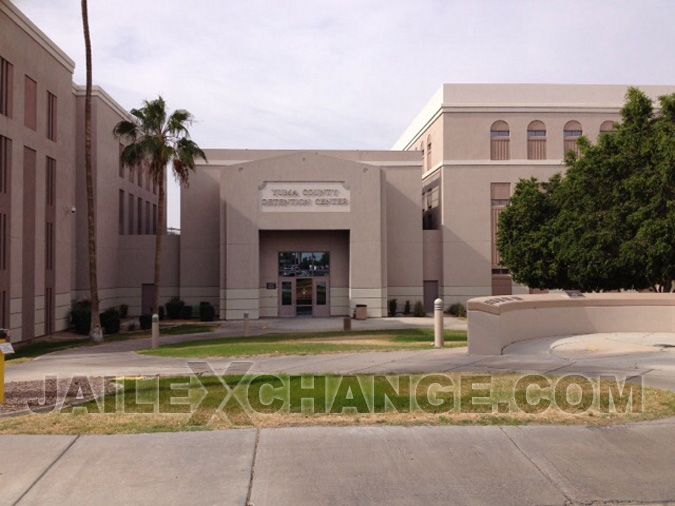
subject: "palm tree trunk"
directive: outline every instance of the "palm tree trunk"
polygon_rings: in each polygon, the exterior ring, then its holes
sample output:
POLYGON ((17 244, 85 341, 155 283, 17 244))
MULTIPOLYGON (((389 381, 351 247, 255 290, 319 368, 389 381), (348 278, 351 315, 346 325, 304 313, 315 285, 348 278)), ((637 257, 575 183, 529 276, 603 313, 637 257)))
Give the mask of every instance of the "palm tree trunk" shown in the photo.
POLYGON ((153 313, 158 314, 160 303, 160 285, 162 242, 162 238, 166 231, 165 223, 165 203, 166 199, 165 188, 165 167, 163 166, 154 172, 158 178, 158 220, 156 232, 155 250, 154 283, 154 290, 153 313))
POLYGON ((92 146, 91 124, 92 72, 92 66, 91 43, 88 18, 88 11, 87 0, 82 0, 81 5, 86 55, 86 84, 85 107, 85 166, 87 201, 88 237, 89 278, 91 297, 91 326, 89 336, 92 341, 101 342, 103 338, 100 320, 97 277, 96 238, 96 228, 93 187, 92 146))

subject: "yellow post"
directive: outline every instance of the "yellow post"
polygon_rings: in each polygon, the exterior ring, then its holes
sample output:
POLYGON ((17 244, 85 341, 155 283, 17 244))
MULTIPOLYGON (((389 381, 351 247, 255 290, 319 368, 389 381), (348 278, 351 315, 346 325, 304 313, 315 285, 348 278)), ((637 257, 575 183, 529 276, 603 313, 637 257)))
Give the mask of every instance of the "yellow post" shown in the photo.
MULTIPOLYGON (((4 354, 0 351, 0 405, 4 405, 5 401, 5 361, 4 354)), ((6 339, 0 339, 0 344, 4 344, 6 339)))

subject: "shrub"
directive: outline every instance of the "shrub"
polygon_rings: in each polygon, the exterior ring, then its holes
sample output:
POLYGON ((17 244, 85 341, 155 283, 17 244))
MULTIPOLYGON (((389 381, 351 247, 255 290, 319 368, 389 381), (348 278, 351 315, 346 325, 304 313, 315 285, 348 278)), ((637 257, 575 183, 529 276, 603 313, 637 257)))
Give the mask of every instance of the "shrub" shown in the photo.
POLYGON ((208 302, 202 301, 199 306, 200 320, 203 321, 214 321, 215 317, 215 309, 212 304, 208 302))
POLYGON ((397 308, 397 299, 389 299, 388 304, 388 314, 391 318, 392 317, 396 316, 397 308))
POLYGON ((143 330, 148 330, 152 328, 152 315, 150 314, 144 314, 139 317, 140 328, 143 330))
POLYGON ((76 333, 83 335, 89 335, 91 324, 91 305, 90 301, 77 301, 72 303, 71 314, 71 323, 73 326, 76 333))
POLYGON ((173 297, 173 298, 169 300, 166 304, 166 311, 168 319, 179 319, 181 316, 181 311, 185 305, 184 301, 177 297, 173 297))
POLYGON ((409 315, 411 311, 411 305, 409 300, 406 300, 404 307, 404 313, 405 315, 409 315))
POLYGON ((466 308, 463 304, 459 303, 455 303, 451 305, 450 305, 448 309, 447 310, 447 314, 457 317, 466 317, 467 312, 466 308))
POLYGON ((183 305, 183 306, 180 311, 179 317, 182 319, 188 320, 192 318, 192 306, 188 305, 183 305))
POLYGON ((136 322, 132 322, 128 324, 127 329, 130 332, 132 332, 136 330, 137 326, 136 322))
POLYGON ((158 314, 160 322, 161 320, 162 322, 165 318, 165 310, 163 305, 160 305, 158 314))
POLYGON ((422 317, 426 316, 426 311, 424 305, 421 301, 417 300, 415 303, 413 311, 413 315, 416 317, 422 317))
POLYGON ((109 308, 100 314, 100 319, 102 328, 105 334, 115 334, 119 333, 120 329, 121 319, 121 312, 116 308, 109 308))
POLYGON ((128 312, 129 306, 126 304, 121 304, 119 307, 119 312, 120 318, 124 319, 125 318, 128 316, 128 312))

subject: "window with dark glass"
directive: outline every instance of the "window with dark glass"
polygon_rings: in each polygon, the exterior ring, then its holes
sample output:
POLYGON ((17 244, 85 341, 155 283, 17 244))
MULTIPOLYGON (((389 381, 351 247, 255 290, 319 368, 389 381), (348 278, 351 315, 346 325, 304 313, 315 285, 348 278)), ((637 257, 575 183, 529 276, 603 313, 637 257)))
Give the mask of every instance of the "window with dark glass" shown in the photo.
POLYGON ((330 271, 330 260, 328 252, 279 252, 279 277, 317 277, 328 276, 330 271))
POLYGON ((12 108, 13 96, 13 65, 0 56, 0 114, 11 118, 13 114, 12 108))
POLYGON ((56 141, 57 139, 57 97, 49 91, 47 93, 47 137, 49 140, 56 141))

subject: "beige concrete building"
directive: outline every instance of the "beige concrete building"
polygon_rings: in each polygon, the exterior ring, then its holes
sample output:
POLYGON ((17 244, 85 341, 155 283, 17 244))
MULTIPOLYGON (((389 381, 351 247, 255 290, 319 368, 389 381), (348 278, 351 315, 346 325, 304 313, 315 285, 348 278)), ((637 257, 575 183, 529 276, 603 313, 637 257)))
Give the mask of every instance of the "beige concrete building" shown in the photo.
MULTIPOLYGON (((523 293, 527 288, 513 284, 495 249, 496 223, 519 179, 534 176, 544 179, 563 169, 563 156, 583 134, 595 141, 600 132, 612 130, 623 102, 626 86, 584 85, 525 85, 449 84, 442 86, 390 151, 263 151, 210 149, 181 198, 181 235, 167 235, 163 257, 162 300, 178 295, 190 305, 209 300, 223 319, 274 317, 350 315, 362 303, 371 317, 386 316, 388 299, 397 299, 401 311, 405 302, 423 301, 429 310, 438 295, 450 303, 481 295, 523 293)), ((74 62, 8 1, 0 0, 0 327, 12 327, 14 341, 27 339, 67 328, 71 301, 88 294, 87 240, 83 140, 83 88, 72 83, 74 62)), ((113 126, 128 113, 100 88, 94 88, 93 131, 99 282, 102 308, 128 303, 131 314, 149 313, 152 309, 154 232, 159 229, 156 188, 144 174, 126 172, 119 164, 120 145, 111 135, 113 126)), ((675 92, 675 87, 640 87, 652 97, 675 92)))
MULTIPOLYGON (((88 292, 86 196, 84 186, 84 89, 73 84, 74 62, 11 3, 0 0, 0 327, 11 327, 14 342, 66 329, 72 301, 88 292)), ((94 182, 98 229, 99 283, 103 308, 127 302, 136 313, 140 313, 144 283, 152 282, 151 258, 157 211, 157 193, 144 174, 124 174, 119 165, 119 144, 111 134, 114 124, 129 114, 101 89, 95 87, 93 102, 93 141, 94 182)), ((173 254, 166 265, 168 283, 177 284, 177 262, 173 254)), ((177 238, 170 238, 166 249, 177 251, 177 238)))

